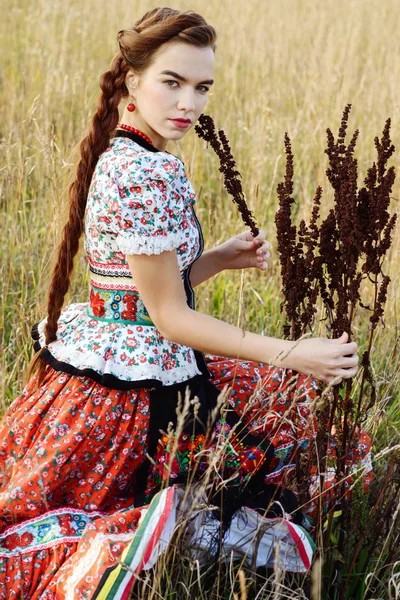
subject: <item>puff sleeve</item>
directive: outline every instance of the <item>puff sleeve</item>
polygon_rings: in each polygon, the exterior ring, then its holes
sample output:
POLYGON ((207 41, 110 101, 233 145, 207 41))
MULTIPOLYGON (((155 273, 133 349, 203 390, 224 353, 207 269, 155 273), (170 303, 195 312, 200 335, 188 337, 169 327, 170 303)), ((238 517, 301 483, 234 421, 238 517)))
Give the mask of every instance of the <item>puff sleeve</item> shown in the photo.
POLYGON ((185 216, 185 206, 184 197, 180 192, 180 180, 184 166, 178 158, 162 153, 153 153, 121 158, 117 167, 118 193, 118 202, 114 213, 115 225, 117 233, 116 242, 121 252, 125 254, 159 254, 164 251, 177 248, 186 241, 185 234, 182 228, 182 223, 185 216))

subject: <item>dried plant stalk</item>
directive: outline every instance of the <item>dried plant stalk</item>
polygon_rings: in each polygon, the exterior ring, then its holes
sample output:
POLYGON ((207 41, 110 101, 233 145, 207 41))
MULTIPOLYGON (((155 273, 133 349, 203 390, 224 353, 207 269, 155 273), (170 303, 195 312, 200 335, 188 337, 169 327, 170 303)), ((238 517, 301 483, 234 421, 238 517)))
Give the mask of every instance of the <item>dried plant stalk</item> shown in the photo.
MULTIPOLYGON (((351 340, 354 315, 357 309, 370 312, 369 322, 370 326, 368 345, 362 356, 361 365, 363 372, 357 401, 352 393, 353 380, 349 379, 333 388, 333 394, 325 394, 323 401, 319 402, 318 429, 316 439, 317 457, 311 457, 310 465, 318 462, 321 470, 325 471, 328 438, 334 427, 337 445, 336 458, 336 478, 343 483, 336 486, 337 498, 349 498, 343 504, 338 549, 342 554, 345 548, 345 531, 349 542, 360 523, 351 500, 346 493, 351 461, 347 460, 355 446, 362 422, 376 401, 376 392, 370 362, 373 336, 379 324, 383 322, 384 309, 390 277, 382 271, 384 259, 390 247, 397 216, 389 214, 390 196, 395 179, 394 167, 386 168, 387 162, 395 150, 390 138, 390 118, 386 121, 381 140, 374 138, 378 160, 368 169, 364 187, 357 189, 357 161, 353 156, 359 131, 355 131, 348 146, 345 142, 347 123, 351 105, 344 110, 337 141, 327 128, 329 168, 325 171, 334 190, 334 205, 324 220, 318 225, 322 192, 322 188, 318 187, 314 198, 311 218, 308 226, 303 219, 298 228, 292 221, 291 210, 293 202, 293 158, 289 136, 285 132, 286 171, 285 180, 277 186, 279 206, 275 217, 284 299, 281 305, 287 316, 283 335, 295 341, 314 326, 317 302, 321 299, 326 312, 327 335, 337 338, 346 330, 351 340), (371 307, 361 297, 361 284, 365 280, 373 285, 374 301, 371 307)), ((385 529, 381 513, 372 511, 374 521, 371 526, 378 537, 385 529)), ((359 542, 351 565, 352 569, 362 545, 359 542)), ((330 535, 332 521, 328 519, 330 535)))
POLYGON ((201 114, 198 120, 198 124, 194 128, 198 136, 208 142, 216 153, 220 161, 220 171, 224 176, 224 185, 233 200, 237 205, 245 225, 249 227, 254 237, 258 235, 259 231, 251 212, 248 208, 245 198, 240 179, 241 176, 236 167, 227 138, 223 130, 219 128, 218 134, 213 120, 209 115, 201 114))

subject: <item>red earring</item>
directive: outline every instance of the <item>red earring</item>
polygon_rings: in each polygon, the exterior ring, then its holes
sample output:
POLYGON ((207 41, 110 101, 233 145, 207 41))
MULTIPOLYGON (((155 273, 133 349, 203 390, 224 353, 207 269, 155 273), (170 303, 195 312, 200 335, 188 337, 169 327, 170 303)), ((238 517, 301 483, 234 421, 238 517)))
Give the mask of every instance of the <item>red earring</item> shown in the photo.
POLYGON ((134 111, 136 107, 133 103, 129 103, 127 106, 127 110, 131 112, 133 112, 134 111))

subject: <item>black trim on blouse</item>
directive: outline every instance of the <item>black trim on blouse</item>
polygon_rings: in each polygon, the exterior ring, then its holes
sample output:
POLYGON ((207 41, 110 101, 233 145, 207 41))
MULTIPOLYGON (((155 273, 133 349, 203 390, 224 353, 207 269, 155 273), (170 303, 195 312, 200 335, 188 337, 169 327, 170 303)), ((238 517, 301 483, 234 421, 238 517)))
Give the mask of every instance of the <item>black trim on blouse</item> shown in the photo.
POLYGON ((146 149, 153 152, 159 152, 161 151, 148 142, 143 138, 137 134, 133 132, 122 129, 117 129, 114 137, 127 137, 140 145, 146 149))
MULTIPOLYGON (((39 339, 38 322, 31 329, 31 336, 34 341, 34 350, 37 352, 42 349, 41 358, 54 369, 58 371, 81 377, 88 377, 94 381, 108 388, 119 390, 124 390, 146 388, 153 389, 172 388, 182 382, 167 385, 156 379, 146 379, 130 381, 120 379, 109 373, 102 374, 90 368, 80 369, 68 363, 56 359, 47 348, 42 348, 39 339)), ((194 350, 197 366, 206 379, 210 379, 210 373, 208 370, 203 356, 199 355, 198 351, 194 350)), ((196 375, 188 380, 189 382, 200 375, 196 375)))
MULTIPOLYGON (((121 380, 111 374, 102 374, 90 368, 80 369, 68 363, 56 359, 47 348, 43 348, 40 357, 55 370, 67 373, 71 375, 82 377, 88 377, 98 383, 108 388, 120 390, 124 390, 135 389, 143 387, 149 388, 170 387, 164 385, 161 381, 153 379, 149 379, 133 381, 129 381, 121 380)), ((31 328, 31 335, 34 341, 34 349, 37 353, 42 347, 39 340, 38 322, 31 328)))
POLYGON ((133 132, 122 129, 117 129, 113 137, 126 137, 130 139, 146 149, 152 152, 164 152, 173 156, 179 160, 184 164, 182 160, 171 153, 167 151, 163 151, 159 150, 154 146, 148 142, 143 138, 137 134, 133 132))

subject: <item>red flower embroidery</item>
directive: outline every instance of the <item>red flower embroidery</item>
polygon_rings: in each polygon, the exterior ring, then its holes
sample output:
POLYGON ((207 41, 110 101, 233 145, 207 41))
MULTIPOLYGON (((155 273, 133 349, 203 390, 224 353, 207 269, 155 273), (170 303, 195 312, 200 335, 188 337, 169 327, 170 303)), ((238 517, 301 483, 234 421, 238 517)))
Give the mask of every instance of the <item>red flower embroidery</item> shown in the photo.
POLYGON ((70 516, 68 515, 59 515, 58 518, 59 523, 61 532, 64 535, 76 535, 76 531, 71 525, 72 521, 70 516))
POLYGON ((104 299, 102 299, 99 293, 95 293, 92 289, 90 295, 90 304, 92 311, 94 315, 100 317, 104 316, 105 312, 104 305, 104 299))
POLYGON ((164 367, 167 371, 168 370, 175 368, 177 363, 176 362, 172 357, 169 357, 164 363, 164 367))
POLYGON ((130 207, 128 208, 138 209, 142 208, 142 204, 140 202, 130 201, 128 205, 130 207))
POLYGON ((16 533, 12 534, 5 540, 4 545, 10 550, 15 549, 15 548, 20 546, 20 538, 16 533))
POLYGON ((29 532, 25 532, 20 536, 15 533, 10 535, 6 541, 6 547, 10 550, 14 549, 18 547, 25 547, 32 543, 35 537, 29 532))
POLYGON ((136 348, 137 346, 137 341, 133 338, 127 338, 125 343, 128 348, 136 348))
POLYGON ((171 173, 172 174, 176 172, 177 168, 176 164, 172 162, 164 162, 162 166, 167 173, 171 173))
POLYGON ((165 183, 162 181, 160 180, 156 182, 156 187, 162 192, 166 191, 165 190, 165 183))
POLYGON ((122 299, 123 303, 128 307, 123 311, 121 313, 121 318, 127 320, 135 321, 137 312, 137 305, 138 297, 128 294, 126 294, 122 299))
POLYGON ((191 452, 196 452, 194 451, 200 450, 203 445, 205 440, 204 435, 200 434, 195 437, 194 440, 189 441, 188 446, 188 447, 191 452))
POLYGON ((110 261, 113 264, 119 264, 121 260, 122 261, 125 261, 125 254, 119 251, 114 251, 110 261))
POLYGON ((156 470, 161 480, 164 481, 168 480, 168 478, 174 479, 174 478, 178 477, 180 470, 180 466, 178 460, 174 457, 171 465, 169 464, 170 458, 170 453, 165 453, 163 461, 159 461, 157 465, 156 470))

